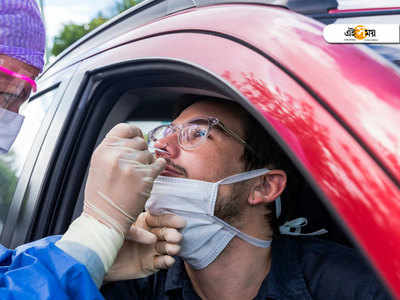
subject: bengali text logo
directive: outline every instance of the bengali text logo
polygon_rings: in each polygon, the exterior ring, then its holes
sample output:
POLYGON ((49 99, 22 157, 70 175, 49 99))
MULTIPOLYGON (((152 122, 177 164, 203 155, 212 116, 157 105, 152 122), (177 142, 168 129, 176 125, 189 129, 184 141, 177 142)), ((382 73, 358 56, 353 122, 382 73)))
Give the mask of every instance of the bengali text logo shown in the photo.
POLYGON ((372 28, 367 28, 366 26, 362 25, 358 25, 354 27, 348 27, 346 31, 345 30, 344 35, 347 39, 348 40, 355 39, 360 41, 365 40, 375 40, 376 34, 376 30, 372 28))

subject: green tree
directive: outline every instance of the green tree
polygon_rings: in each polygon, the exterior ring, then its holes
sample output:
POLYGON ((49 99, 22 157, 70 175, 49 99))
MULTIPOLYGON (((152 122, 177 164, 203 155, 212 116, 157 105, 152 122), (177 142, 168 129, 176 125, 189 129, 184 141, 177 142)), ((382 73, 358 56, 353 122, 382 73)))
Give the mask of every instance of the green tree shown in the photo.
POLYGON ((113 12, 116 15, 126 10, 135 5, 141 1, 129 0, 124 0, 119 2, 118 2, 114 5, 113 12))
MULTIPOLYGON (((14 172, 8 164, 4 161, 0 159, 0 224, 4 224, 13 195, 14 194, 17 182, 17 178, 14 172)), ((1 225, 0 230, 1 232, 1 225)))
POLYGON ((137 4, 140 1, 128 0, 121 0, 115 3, 113 7, 111 8, 109 16, 104 16, 101 12, 87 24, 77 24, 73 23, 65 24, 61 33, 54 38, 53 47, 51 50, 52 55, 56 56, 59 54, 75 42, 94 29, 107 21, 112 17, 137 4))
POLYGON ((62 32, 57 36, 54 39, 53 47, 51 51, 52 55, 56 56, 76 41, 85 35, 88 31, 86 30, 84 25, 79 25, 72 23, 64 25, 62 32))
POLYGON ((6 200, 10 200, 14 192, 17 180, 17 178, 14 173, 10 168, 10 167, 0 160, 0 197, 3 201, 6 200))

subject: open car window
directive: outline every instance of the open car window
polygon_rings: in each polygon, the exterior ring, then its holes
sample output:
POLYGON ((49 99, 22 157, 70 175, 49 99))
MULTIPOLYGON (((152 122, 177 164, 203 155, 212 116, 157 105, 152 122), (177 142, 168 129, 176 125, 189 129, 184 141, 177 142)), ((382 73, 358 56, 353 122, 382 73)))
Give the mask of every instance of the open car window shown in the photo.
POLYGON ((24 117, 24 121, 21 130, 9 152, 5 154, 0 154, 0 233, 1 233, 9 211, 17 184, 26 160, 37 133, 41 125, 56 93, 57 89, 54 88, 31 101, 26 103, 21 107, 20 112, 24 117))
MULTIPOLYGON (((62 233, 72 220, 81 214, 83 202, 84 182, 81 178, 86 176, 87 169, 82 168, 83 164, 87 166, 91 151, 99 144, 109 130, 118 123, 127 122, 141 128, 144 134, 156 126, 173 121, 174 107, 183 95, 190 94, 228 98, 223 90, 219 90, 209 82, 197 79, 195 74, 170 71, 163 73, 158 70, 143 72, 136 75, 121 75, 125 72, 121 70, 121 74, 115 79, 105 80, 91 93, 92 97, 97 99, 96 105, 93 107, 91 125, 87 124, 81 140, 74 142, 82 143, 80 150, 74 158, 74 164, 73 168, 77 168, 76 173, 72 169, 70 172, 77 175, 70 178, 63 196, 66 200, 58 204, 53 218, 49 228, 49 233, 62 233), (140 76, 141 81, 137 88, 132 88, 131 83, 136 81, 140 76), (164 78, 169 78, 170 86, 166 86, 164 78), (57 214, 63 215, 63 218, 55 218, 57 214), (107 93, 102 87, 107 86, 107 93), (79 197, 76 197, 77 191, 79 191, 79 197), (154 107, 160 108, 154 111, 154 107), (171 78, 175 78, 175 82, 171 78)), ((324 228, 328 230, 329 234, 322 237, 347 245, 351 245, 351 241, 345 234, 306 179, 298 170, 296 174, 302 193, 297 195, 298 191, 287 194, 297 194, 295 211, 289 218, 302 217, 307 217, 309 222, 303 232, 311 232, 324 228)))

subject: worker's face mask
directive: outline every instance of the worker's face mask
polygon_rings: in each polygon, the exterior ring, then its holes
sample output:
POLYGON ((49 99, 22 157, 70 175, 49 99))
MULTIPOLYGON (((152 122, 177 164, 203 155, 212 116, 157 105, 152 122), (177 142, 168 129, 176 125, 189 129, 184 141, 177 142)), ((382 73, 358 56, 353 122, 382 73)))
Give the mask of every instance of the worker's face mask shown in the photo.
POLYGON ((226 178, 214 183, 197 180, 160 176, 157 177, 154 183, 150 198, 146 201, 146 209, 152 214, 158 215, 164 213, 170 213, 184 217, 188 223, 182 231, 183 239, 181 246, 180 256, 195 269, 203 269, 213 262, 235 236, 255 246, 265 248, 270 247, 271 240, 261 240, 250 236, 240 231, 236 228, 218 218, 214 214, 214 209, 217 198, 219 185, 224 184, 231 184, 254 178, 268 173, 269 169, 259 169, 234 175, 226 178))
POLYGON ((14 112, 4 109, 0 107, 0 154, 7 153, 15 140, 21 128, 24 118, 23 116, 14 112))

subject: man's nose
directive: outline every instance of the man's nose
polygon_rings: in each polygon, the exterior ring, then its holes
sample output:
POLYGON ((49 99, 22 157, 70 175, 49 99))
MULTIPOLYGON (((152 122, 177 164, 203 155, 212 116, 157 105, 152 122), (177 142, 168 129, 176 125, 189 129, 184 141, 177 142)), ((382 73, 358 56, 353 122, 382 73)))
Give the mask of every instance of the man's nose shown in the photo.
POLYGON ((175 158, 179 155, 180 149, 178 142, 178 138, 176 133, 175 133, 168 136, 158 140, 155 144, 155 148, 162 150, 160 151, 155 150, 156 157, 171 158, 175 158))

